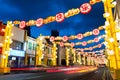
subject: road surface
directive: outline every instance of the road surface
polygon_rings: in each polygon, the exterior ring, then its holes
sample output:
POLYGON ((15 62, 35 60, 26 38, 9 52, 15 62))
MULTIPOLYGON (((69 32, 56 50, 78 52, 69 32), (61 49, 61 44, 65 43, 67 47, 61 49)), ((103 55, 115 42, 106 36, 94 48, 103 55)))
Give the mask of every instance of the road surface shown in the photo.
POLYGON ((42 72, 30 73, 26 73, 14 74, 4 75, 0 75, 0 80, 112 80, 111 76, 109 74, 109 70, 105 68, 98 68, 98 69, 93 71, 81 72, 74 70, 75 71, 71 71, 65 70, 67 71, 62 71, 56 70, 56 73, 54 69, 54 71, 50 71, 50 70, 46 72, 42 72))

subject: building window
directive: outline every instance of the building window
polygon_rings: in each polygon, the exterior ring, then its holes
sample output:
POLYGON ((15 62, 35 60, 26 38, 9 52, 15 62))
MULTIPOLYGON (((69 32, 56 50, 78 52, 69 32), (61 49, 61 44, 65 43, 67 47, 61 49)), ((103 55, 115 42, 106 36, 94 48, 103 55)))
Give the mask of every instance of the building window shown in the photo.
POLYGON ((10 48, 14 49, 15 50, 23 50, 23 43, 18 41, 13 40, 13 42, 10 46, 10 48))

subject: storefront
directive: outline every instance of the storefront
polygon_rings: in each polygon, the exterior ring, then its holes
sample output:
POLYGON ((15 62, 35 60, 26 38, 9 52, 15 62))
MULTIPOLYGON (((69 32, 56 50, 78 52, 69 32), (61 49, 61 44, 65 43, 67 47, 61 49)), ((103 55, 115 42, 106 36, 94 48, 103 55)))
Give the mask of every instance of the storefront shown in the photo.
POLYGON ((27 62, 26 60, 26 65, 30 67, 35 66, 35 59, 36 47, 37 43, 36 45, 36 39, 32 38, 27 36, 26 47, 26 58, 27 62))
POLYGON ((10 50, 9 55, 10 53, 9 57, 8 66, 12 67, 13 69, 13 67, 16 68, 20 67, 24 67, 24 61, 25 55, 25 51, 15 50, 10 50))

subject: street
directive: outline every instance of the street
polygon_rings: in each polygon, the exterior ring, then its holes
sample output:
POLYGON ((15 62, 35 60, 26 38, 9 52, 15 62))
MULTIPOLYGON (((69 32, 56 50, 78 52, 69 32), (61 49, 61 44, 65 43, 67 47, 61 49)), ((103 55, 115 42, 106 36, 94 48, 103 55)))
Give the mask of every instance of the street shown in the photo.
POLYGON ((103 79, 108 80, 112 80, 110 76, 106 75, 110 78, 109 79, 105 79, 106 74, 105 76, 104 72, 107 71, 106 68, 98 68, 97 70, 87 71, 88 72, 80 71, 79 72, 75 70, 73 71, 67 71, 69 70, 65 71, 58 71, 54 72, 56 71, 52 72, 53 71, 49 72, 51 71, 46 72, 48 71, 45 72, 27 73, 11 74, 5 75, 0 75, 0 80, 105 80, 103 79))

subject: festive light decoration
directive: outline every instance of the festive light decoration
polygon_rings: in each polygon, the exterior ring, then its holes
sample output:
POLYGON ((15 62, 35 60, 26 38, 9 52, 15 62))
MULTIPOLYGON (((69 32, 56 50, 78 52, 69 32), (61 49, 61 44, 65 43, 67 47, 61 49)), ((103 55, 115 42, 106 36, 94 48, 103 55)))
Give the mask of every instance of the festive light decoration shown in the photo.
POLYGON ((81 33, 77 35, 78 40, 79 39, 82 39, 83 37, 83 35, 81 33))
POLYGON ((73 43, 71 43, 71 47, 74 47, 76 45, 73 43))
POLYGON ((97 3, 101 1, 102 0, 90 0, 90 3, 91 5, 97 3))
POLYGON ((80 6, 80 11, 82 14, 86 14, 90 12, 92 8, 90 4, 89 3, 85 3, 80 6))
POLYGON ((36 20, 36 26, 40 27, 41 26, 43 25, 43 20, 44 19, 40 18, 36 20))
MULTIPOLYGON (((90 32, 86 32, 83 34, 80 33, 76 35, 72 35, 68 37, 69 40, 74 39, 76 38, 81 39, 85 37, 89 36, 93 34, 93 31, 88 31, 90 32)), ((59 36, 54 39, 56 40, 62 40, 62 37, 59 36)), ((97 30, 103 30, 104 28, 103 27, 105 26, 101 26, 97 28, 99 29, 97 30)), ((50 38, 50 36, 45 36, 45 38, 50 38)), ((90 43, 91 43, 91 41, 87 42, 90 43)), ((99 32, 100 34, 100 31, 99 32)), ((102 37, 103 37, 103 36, 102 35, 102 37)), ((80 44, 81 44, 81 43, 80 42, 80 44)))
POLYGON ((102 45, 100 44, 98 44, 98 48, 101 48, 102 45))
POLYGON ((26 27, 26 22, 25 21, 21 21, 19 25, 20 28, 23 29, 26 27))
POLYGON ((93 50, 93 48, 91 47, 89 47, 89 50, 93 50))
POLYGON ((67 18, 74 15, 81 13, 80 12, 79 8, 74 9, 68 10, 69 11, 64 14, 65 16, 65 18, 67 18))
POLYGON ((99 42, 99 38, 94 38, 94 42, 99 42))
POLYGON ((83 46, 86 46, 87 44, 86 40, 85 42, 84 40, 82 43, 83 46))
POLYGON ((94 29, 93 32, 94 35, 99 35, 100 32, 99 29, 94 29))
POLYGON ((56 39, 52 36, 50 38, 51 43, 52 42, 56 39))
MULTIPOLYGON (((94 53, 92 54, 99 53, 101 53, 105 50, 103 49, 95 51, 89 51, 91 52, 87 51, 86 53, 94 53)), ((102 54, 98 54, 100 55, 102 54)), ((77 48, 77 50, 78 50, 78 49, 77 48)))
POLYGON ((80 50, 82 53, 81 49, 85 50, 83 51, 87 50, 91 50, 92 47, 92 50, 96 48, 101 48, 104 42, 102 42, 102 43, 88 48, 80 48, 82 49, 78 48, 75 50, 80 50))
POLYGON ((56 16, 56 21, 58 22, 62 22, 64 19, 64 14, 62 13, 58 13, 56 16))
MULTIPOLYGON (((56 16, 52 16, 51 18, 51 16, 45 19, 39 20, 38 18, 35 22, 35 20, 29 20, 28 22, 22 21, 14 21, 13 24, 17 25, 15 24, 19 24, 20 28, 22 28, 22 29, 26 27, 26 26, 30 26, 35 25, 39 27, 43 25, 44 24, 46 24, 52 22, 56 20, 58 22, 60 22, 64 20, 64 18, 68 18, 69 17, 77 14, 81 12, 81 13, 85 14, 89 12, 90 12, 91 8, 91 5, 88 4, 90 3, 85 4, 87 3, 84 4, 80 6, 80 11, 77 7, 77 9, 72 9, 69 13, 71 14, 65 13, 66 14, 60 13, 62 14, 57 14, 56 16)), ((91 0, 90 4, 92 3, 93 4, 97 2, 100 2, 102 0, 91 0)), ((91 32, 88 32, 84 34, 83 37, 89 36, 92 35, 91 32)), ((56 50, 57 48, 55 46, 57 45, 53 44, 56 45, 52 47, 55 49, 53 49, 54 51, 53 50, 54 55, 53 56, 56 54, 56 50)), ((96 46, 91 47, 94 48, 92 49, 99 47, 99 49, 102 45, 103 44, 99 44, 96 46)), ((56 61, 56 56, 51 60, 55 60, 53 61, 54 67, 56 64, 54 63, 56 63, 55 59, 56 61)), ((84 49, 83 49, 80 51, 88 50, 90 49, 86 48, 84 49)), ((112 51, 109 53, 114 54, 114 51, 110 50, 112 51)), ((99 30, 102 30, 104 28, 100 27, 99 30)), ((3 55, 2 57, 6 58, 7 57, 3 55)), ((54 39, 50 40, 52 41, 56 40, 54 39)), ((67 65, 69 62, 66 61, 67 65)), ((95 34, 93 35, 97 35, 99 34, 95 34)), ((10 40, 6 41, 9 42, 9 41, 10 40)), ((8 38, 10 37, 5 37, 8 38)), ((6 62, 8 61, 3 61, 6 62)), ((91 42, 90 40, 89 42, 91 42)), ((6 51, 5 53, 7 53, 6 51)), ((86 54, 88 54, 87 52, 86 54)), ((68 58, 68 56, 66 57, 68 58)), ((68 60, 70 59, 66 59, 68 60)), ((76 39, 76 36, 75 37, 76 39)), ((68 52, 67 53, 68 55, 68 52)))
POLYGON ((63 47, 64 45, 64 43, 62 42, 60 42, 60 46, 63 47))
POLYGON ((80 48, 81 52, 85 52, 84 51, 83 47, 81 50, 80 48))
MULTIPOLYGON (((91 11, 92 8, 90 4, 89 3, 85 3, 81 5, 80 8, 73 9, 69 10, 65 13, 59 13, 55 15, 57 16, 50 16, 45 19, 40 18, 36 20, 28 20, 30 21, 26 22, 26 26, 31 26, 35 25, 39 27, 43 25, 44 24, 46 24, 54 21, 61 22, 66 18, 68 18, 68 17, 76 15, 80 13, 81 11, 82 14, 86 14, 91 11)), ((12 24, 16 25, 21 23, 23 21, 19 21, 17 20, 12 22, 14 23, 12 24)), ((23 26, 20 28, 25 28, 23 26)))
POLYGON ((63 40, 64 42, 68 40, 68 37, 67 36, 63 36, 63 40))

